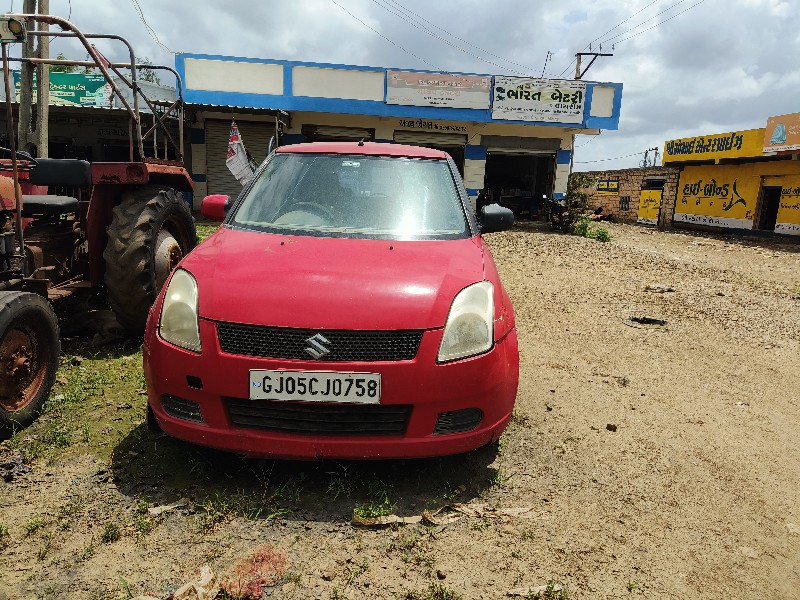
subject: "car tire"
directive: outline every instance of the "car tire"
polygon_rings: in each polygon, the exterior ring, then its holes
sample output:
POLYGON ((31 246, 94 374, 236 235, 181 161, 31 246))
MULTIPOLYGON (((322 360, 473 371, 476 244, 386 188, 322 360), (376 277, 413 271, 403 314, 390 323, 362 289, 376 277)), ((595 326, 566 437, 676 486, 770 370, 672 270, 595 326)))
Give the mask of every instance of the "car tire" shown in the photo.
POLYGON ((169 274, 183 257, 197 245, 197 236, 193 216, 181 194, 172 189, 155 186, 128 189, 122 195, 121 202, 114 208, 112 222, 107 229, 108 242, 103 255, 106 263, 105 281, 110 305, 121 325, 133 334, 142 334, 149 310, 169 274))
POLYGON ((57 319, 48 301, 39 295, 25 292, 7 292, 0 292, 0 433, 5 437, 17 430, 28 426, 38 417, 51 390, 55 380, 60 350, 57 319))

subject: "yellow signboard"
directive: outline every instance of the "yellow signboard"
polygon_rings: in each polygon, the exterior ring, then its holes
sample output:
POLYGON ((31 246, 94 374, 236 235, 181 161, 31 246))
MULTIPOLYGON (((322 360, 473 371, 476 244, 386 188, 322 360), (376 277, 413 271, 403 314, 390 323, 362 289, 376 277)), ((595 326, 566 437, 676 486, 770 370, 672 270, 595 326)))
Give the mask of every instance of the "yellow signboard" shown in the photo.
POLYGON ((653 190, 641 190, 640 195, 639 206, 637 218, 638 223, 653 225, 657 225, 661 204, 663 192, 660 188, 653 190))
POLYGON ((769 117, 763 138, 763 152, 773 152, 795 150, 800 149, 800 112, 786 115, 769 117))
POLYGON ((663 158, 663 165, 682 162, 728 158, 759 157, 763 156, 764 129, 753 129, 727 133, 670 140, 665 143, 663 158))
POLYGON ((800 176, 786 176, 782 178, 781 193, 775 231, 777 233, 800 236, 800 176))
POLYGON ((730 228, 752 229, 754 213, 760 188, 760 179, 751 175, 738 165, 722 166, 686 167, 681 174, 678 189, 674 221, 730 228))
POLYGON ((596 187, 598 195, 617 195, 619 192, 619 179, 598 179, 597 182, 596 187))

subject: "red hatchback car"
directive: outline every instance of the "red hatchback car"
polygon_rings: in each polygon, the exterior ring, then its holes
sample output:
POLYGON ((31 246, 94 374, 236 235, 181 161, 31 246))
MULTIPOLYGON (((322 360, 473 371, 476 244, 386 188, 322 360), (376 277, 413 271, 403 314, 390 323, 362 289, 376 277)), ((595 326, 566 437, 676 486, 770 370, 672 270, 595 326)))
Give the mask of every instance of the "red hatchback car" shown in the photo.
POLYGON ((224 220, 219 230, 183 260, 171 276, 150 312, 143 351, 150 418, 169 435, 194 443, 252 456, 283 458, 407 458, 461 453, 497 441, 511 417, 518 385, 519 356, 513 308, 481 233, 507 229, 514 223, 510 211, 495 205, 486 207, 476 220, 455 164, 445 152, 410 146, 359 142, 302 144, 282 147, 270 156, 235 202, 222 195, 203 199, 203 214, 224 220))

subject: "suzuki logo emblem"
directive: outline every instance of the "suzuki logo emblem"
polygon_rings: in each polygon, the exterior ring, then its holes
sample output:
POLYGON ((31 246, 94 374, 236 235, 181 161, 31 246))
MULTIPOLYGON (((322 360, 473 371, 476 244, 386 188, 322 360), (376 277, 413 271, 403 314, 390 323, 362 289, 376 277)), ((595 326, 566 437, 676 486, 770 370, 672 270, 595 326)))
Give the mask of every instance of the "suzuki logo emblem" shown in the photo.
POLYGON ((320 359, 321 357, 330 353, 330 350, 325 346, 331 342, 319 333, 305 340, 308 345, 305 349, 305 352, 315 359, 320 359))

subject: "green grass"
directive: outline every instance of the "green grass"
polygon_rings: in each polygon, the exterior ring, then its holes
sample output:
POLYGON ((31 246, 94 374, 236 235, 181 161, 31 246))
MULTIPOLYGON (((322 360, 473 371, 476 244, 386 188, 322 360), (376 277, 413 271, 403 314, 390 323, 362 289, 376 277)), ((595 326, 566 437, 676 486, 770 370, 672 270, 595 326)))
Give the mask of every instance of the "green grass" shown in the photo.
POLYGON ((112 543, 119 540, 121 537, 121 530, 119 524, 113 521, 112 521, 105 524, 103 531, 101 535, 101 541, 104 543, 112 543))
POLYGON ((26 522, 24 526, 26 537, 30 537, 32 535, 37 531, 46 525, 46 520, 40 516, 36 516, 38 517, 33 517, 26 522))
POLYGON ((196 222, 196 229, 198 237, 198 241, 201 242, 214 233, 218 230, 220 224, 215 222, 196 222))
POLYGON ((354 508, 354 514, 364 519, 372 519, 387 516, 392 514, 394 509, 394 504, 389 495, 390 490, 383 482, 375 481, 370 486, 369 491, 371 498, 367 501, 358 505, 354 508))
POLYGON ((448 588, 443 583, 431 583, 425 592, 420 592, 408 590, 401 595, 401 600, 462 600, 462 595, 448 588))

